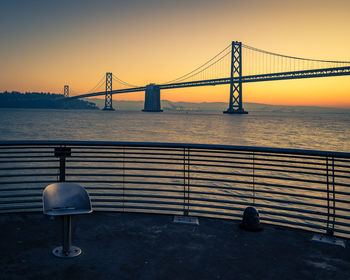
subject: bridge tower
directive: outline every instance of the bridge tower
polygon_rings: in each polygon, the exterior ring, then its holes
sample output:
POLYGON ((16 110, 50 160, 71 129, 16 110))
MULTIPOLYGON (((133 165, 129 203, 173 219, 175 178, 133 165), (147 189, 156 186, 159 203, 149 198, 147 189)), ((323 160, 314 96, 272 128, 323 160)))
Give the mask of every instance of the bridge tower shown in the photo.
POLYGON ((105 106, 103 110, 114 111, 113 107, 112 106, 112 93, 111 95, 112 87, 112 73, 108 72, 106 74, 106 82, 105 99, 105 106))
POLYGON ((69 85, 64 85, 64 97, 69 97, 69 85))
POLYGON ((241 80, 242 74, 242 42, 232 41, 231 62, 231 69, 230 74, 231 72, 230 93, 229 106, 227 110, 222 113, 230 114, 247 114, 248 112, 243 110, 242 101, 242 84, 241 80), (238 82, 233 81, 234 78, 238 78, 238 82))
POLYGON ((145 95, 144 109, 141 111, 146 112, 161 112, 164 110, 161 110, 160 97, 160 89, 159 85, 154 84, 150 84, 146 86, 145 95))

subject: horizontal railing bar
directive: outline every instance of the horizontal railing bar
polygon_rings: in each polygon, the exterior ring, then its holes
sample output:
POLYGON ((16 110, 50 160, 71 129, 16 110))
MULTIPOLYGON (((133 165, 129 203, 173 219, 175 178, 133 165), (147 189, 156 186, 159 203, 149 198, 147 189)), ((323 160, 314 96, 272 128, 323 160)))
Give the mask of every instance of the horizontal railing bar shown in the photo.
MULTIPOLYGON (((188 149, 192 157, 210 157, 227 158, 250 159, 242 157, 218 156, 222 154, 227 155, 234 155, 239 154, 253 156, 252 152, 244 153, 232 151, 226 151, 204 150, 198 150, 188 149), (209 155, 211 154, 220 154, 218 155, 209 155)), ((113 152, 107 151, 103 152, 99 151, 88 151, 84 150, 82 151, 78 151, 74 150, 74 153, 81 154, 107 154, 130 155, 134 154, 139 155, 154 155, 155 153, 151 153, 145 152, 145 149, 138 149, 142 152, 134 152, 135 149, 122 148, 117 152, 113 152)), ((269 156, 276 157, 306 159, 317 160, 321 160, 325 157, 312 157, 297 155, 292 156, 290 155, 281 155, 261 153, 254 153, 258 160, 264 160, 264 158, 259 158, 259 156, 264 157, 269 156)), ((174 154, 181 156, 184 151, 180 149, 176 150, 152 149, 146 149, 146 151, 169 151, 173 152, 175 151, 179 153, 174 154)), ((170 155, 168 154, 175 155, 172 153, 156 153, 158 155, 170 155)))
POLYGON ((38 173, 40 174, 12 174, 4 175, 0 175, 0 178, 5 178, 22 177, 47 177, 58 176, 58 173, 46 173, 42 174, 38 173))
MULTIPOLYGON (((189 164, 189 166, 200 166, 221 167, 225 167, 235 169, 247 169, 252 170, 269 171, 287 173, 304 174, 308 175, 321 176, 323 177, 326 176, 326 169, 322 169, 323 173, 319 173, 303 171, 288 170, 280 169, 258 168, 249 167, 233 166, 208 165, 203 164, 189 164)), ((70 166, 69 169, 84 170, 140 170, 163 171, 168 171, 183 172, 183 169, 171 169, 151 168, 139 167, 141 168, 135 167, 107 167, 103 166, 103 167, 96 166, 92 167, 86 166, 70 166)), ((189 172, 194 173, 219 174, 228 175, 234 175, 238 173, 227 172, 207 171, 200 171, 192 170, 189 172)), ((183 166, 183 163, 157 163, 155 164, 178 165, 183 166)), ((339 178, 350 178, 350 176, 340 175, 337 174, 336 177, 339 178)), ((124 160, 124 164, 129 162, 125 161, 124 160)), ((334 171, 339 172, 338 169, 334 171)), ((253 174, 247 174, 251 176, 253 174)), ((345 173, 350 173, 349 171, 345 173)), ((252 165, 252 163, 249 164, 252 165)))
MULTIPOLYGON (((305 190, 309 191, 326 193, 328 191, 326 190, 309 188, 296 186, 284 185, 279 184, 265 183, 256 182, 253 184, 263 186, 277 187, 294 189, 301 190, 305 190)), ((228 180, 226 179, 205 179, 206 181, 215 182, 229 183, 252 184, 252 182, 250 181, 228 180)), ((118 183, 123 181, 101 180, 96 180, 92 181, 84 180, 65 180, 68 182, 74 182, 79 183, 77 182, 86 183, 118 183)), ((157 178, 172 179, 176 179, 183 180, 183 177, 167 176, 159 177, 143 175, 134 175, 128 174, 130 175, 124 175, 126 177, 135 177, 150 178, 154 177, 157 178)), ((203 186, 201 185, 195 184, 191 183, 191 186, 203 186)), ((123 176, 121 173, 117 176, 121 177, 123 176)), ((178 185, 183 185, 183 181, 182 183, 178 183, 178 185)), ((342 194, 341 192, 337 191, 335 192, 341 194, 342 194)), ((349 193, 343 193, 343 194, 347 195, 349 193)))
POLYGON ((261 217, 261 221, 267 221, 279 223, 293 225, 304 227, 312 228, 315 229, 326 230, 326 227, 325 227, 315 224, 302 223, 293 221, 286 220, 282 220, 266 217, 261 217))
MULTIPOLYGON (((97 150, 104 149, 117 149, 120 154, 119 150, 128 151, 138 150, 139 151, 160 151, 158 150, 165 151, 183 151, 183 148, 174 149, 162 148, 161 147, 157 148, 153 148, 145 147, 141 148, 131 147, 126 146, 124 147, 109 148, 93 147, 89 147, 89 149, 99 149, 97 150)), ((218 150, 212 149, 208 150, 189 148, 190 152, 193 153, 206 153, 227 154, 238 154, 251 155, 252 152, 250 151, 245 152, 232 150, 218 150)), ((318 156, 311 157, 307 156, 299 155, 290 156, 286 155, 278 155, 281 157, 291 157, 307 159, 317 159, 318 156)), ((91 152, 92 153, 112 153, 109 151, 104 152, 96 151, 88 151, 87 152, 86 147, 75 147, 75 150, 79 149, 84 151, 79 151, 77 152, 87 153, 91 152)), ((270 153, 262 152, 255 152, 256 155, 261 156, 268 156, 272 155, 270 153)))
POLYGON ((104 202, 123 203, 134 203, 138 204, 142 203, 147 204, 161 204, 178 205, 182 207, 178 209, 182 209, 184 203, 171 201, 167 202, 163 201, 141 200, 134 200, 128 199, 130 200, 122 199, 106 199, 96 198, 92 198, 91 200, 93 203, 98 202, 104 202))
MULTIPOLYGON (((144 161, 122 160, 115 160, 111 161, 101 160, 83 160, 85 161, 68 159, 67 162, 82 162, 87 163, 85 162, 104 163, 125 163, 148 164, 158 164, 179 165, 183 165, 183 158, 178 160, 178 162, 172 161, 144 161)), ((264 166, 289 167, 287 168, 301 169, 326 171, 325 170, 324 168, 314 168, 306 166, 292 166, 286 165, 268 164, 254 163, 255 165, 264 166)), ((237 166, 227 165, 217 165, 198 163, 193 163, 193 161, 198 161, 196 160, 191 160, 188 165, 195 166, 204 166, 213 167, 232 168, 237 166)), ((235 161, 235 162, 231 161, 231 162, 227 161, 211 160, 205 160, 205 162, 209 162, 226 163, 235 164, 252 165, 252 159, 248 162, 239 162, 235 161)), ((348 171, 337 170, 337 172, 346 172, 348 171)), ((140 157, 133 157, 131 158, 136 159, 140 157)), ((149 158, 152 159, 159 159, 157 158, 149 158)))
MULTIPOLYGON (((184 196, 171 196, 157 195, 139 194, 135 194, 126 193, 122 194, 115 194, 114 197, 132 197, 149 198, 172 199, 184 200, 184 196)), ((293 202, 293 203, 281 200, 263 197, 256 197, 255 200, 263 200, 272 202, 285 203, 297 205, 301 205, 313 207, 323 208, 327 209, 327 205, 313 204, 305 202, 293 202)), ((256 203, 254 204, 258 206, 265 207, 279 209, 289 210, 307 213, 312 214, 323 215, 327 215, 327 213, 323 213, 315 211, 308 210, 302 209, 297 209, 280 206, 278 208, 274 205, 267 205, 256 203)), ((237 202, 230 200, 214 199, 194 197, 192 195, 190 198, 191 201, 197 201, 210 202, 219 203, 234 204, 237 202)), ((245 198, 251 200, 253 196, 246 196, 242 195, 232 194, 232 197, 245 198)), ((100 196, 104 196, 103 193, 97 195, 100 196)), ((247 204, 244 202, 238 202, 240 203, 247 204)), ((346 210, 350 212, 350 208, 346 210)))
MULTIPOLYGON (((291 214, 289 213, 283 213, 270 211, 264 210, 259 209, 259 213, 263 215, 278 216, 283 217, 294 218, 292 219, 306 220, 313 221, 321 223, 326 223, 327 221, 327 219, 322 219, 308 216, 291 214)), ((321 213, 324 214, 319 216, 323 216, 327 217, 327 213, 321 213)), ((307 211, 302 213, 306 213, 307 215, 307 211)))
MULTIPOLYGON (((191 202, 190 202, 189 206, 192 207, 212 208, 219 209, 234 210, 238 210, 230 206, 217 205, 203 204, 195 204, 191 202)), ((269 207, 270 208, 278 210, 286 210, 282 208, 284 207, 271 207, 271 205, 268 205, 269 207)), ((243 205, 247 206, 247 203, 241 202, 234 202, 234 204, 243 205)), ((267 205, 254 204, 256 205, 254 206, 263 207, 267 207, 267 205)), ((314 219, 311 217, 304 217, 306 219, 310 219, 308 218, 314 219)), ((261 212, 260 209, 259 212, 261 212)), ((294 210, 293 208, 292 210, 294 210)))
POLYGON ((55 162, 59 162, 59 161, 58 157, 57 159, 47 160, 25 160, 27 161, 23 160, 9 161, 0 161, 0 164, 5 163, 22 163, 29 162, 27 163, 40 162, 44 163, 55 162))
POLYGON ((342 229, 338 228, 336 229, 335 230, 335 236, 337 233, 350 234, 350 231, 349 231, 342 229))
MULTIPOLYGON (((276 176, 260 175, 255 174, 254 177, 257 178, 268 179, 283 180, 297 182, 311 183, 320 184, 326 184, 326 180, 323 181, 317 180, 304 179, 280 177, 276 176)), ((128 177, 133 176, 136 174, 97 174, 89 173, 83 174, 67 173, 67 176, 83 176, 92 177, 90 176, 105 177, 123 176, 128 177)), ((195 170, 191 170, 191 173, 204 174, 215 174, 235 176, 252 177, 252 174, 238 173, 218 172, 212 172, 195 170)), ((162 169, 140 168, 129 168, 125 167, 124 170, 134 170, 161 171, 174 172, 183 173, 183 169, 162 169)), ((137 175, 139 177, 144 177, 165 178, 174 178, 178 179, 182 177, 170 176, 165 177, 160 175, 137 175)), ((191 177, 191 180, 204 180, 211 181, 214 179, 195 177, 191 177)), ((336 185, 339 186, 350 187, 350 184, 341 183, 337 182, 336 185)))
POLYGON ((60 167, 56 166, 43 166, 45 167, 41 166, 42 167, 35 166, 37 167, 14 167, 4 168, 0 168, 1 171, 5 171, 18 170, 39 170, 52 169, 56 169, 56 170, 60 167))
MULTIPOLYGON (((257 161, 274 162, 294 163, 298 164, 309 165, 314 165, 323 166, 326 164, 324 163, 313 162, 293 161, 289 160, 265 159, 257 159, 257 161)), ((199 157, 207 159, 208 158, 224 158, 229 160, 236 159, 241 159, 249 161, 252 161, 252 158, 236 157, 221 157, 210 155, 207 156, 203 155, 194 155, 190 154, 190 156, 191 160, 204 161, 199 159, 193 158, 195 157, 199 157)), ((123 158, 123 155, 117 156, 80 156, 72 154, 71 158, 80 158, 84 159, 88 158, 111 159, 116 159, 123 158)), ((148 154, 153 156, 151 157, 133 157, 129 156, 124 158, 128 158, 153 159, 164 159, 168 160, 170 158, 166 157, 170 155, 171 154, 156 154, 156 155, 163 156, 165 157, 155 157, 155 155, 155 153, 149 153, 148 154)), ((181 160, 183 159, 183 155, 179 154, 180 155, 172 155, 172 159, 175 160, 181 160)))
MULTIPOLYGON (((179 202, 171 201, 161 201, 143 200, 121 199, 98 199, 94 198, 93 197, 92 202, 103 202, 126 203, 149 204, 162 204, 179 205, 183 206, 183 203, 179 202)), ((198 207, 211 208, 220 209, 233 210, 237 210, 237 208, 230 206, 217 205, 205 204, 198 204, 192 203, 192 200, 200 201, 204 201, 198 199, 190 198, 191 202, 189 203, 189 207, 198 207)), ((280 207, 271 205, 267 205, 255 204, 256 206, 274 209, 281 210, 288 210, 296 212, 298 212, 298 209, 294 209, 289 207, 280 207)), ((231 202, 224 202, 228 204, 247 205, 247 203, 245 202, 229 201, 231 202)), ((311 214, 320 215, 325 215, 325 217, 327 213, 326 213, 316 212, 318 213, 313 213, 311 214)), ((313 219, 315 218, 309 217, 303 217, 306 219, 313 219)), ((302 212, 305 213, 311 213, 309 212, 302 212)), ((209 200, 206 201, 209 202, 209 200)))
POLYGON ((52 149, 45 151, 40 150, 40 151, 31 150, 23 151, 0 151, 0 155, 7 154, 44 154, 42 153, 47 154, 47 156, 51 155, 51 157, 54 152, 54 150, 52 149))
POLYGON ((270 153, 293 154, 305 155, 320 156, 336 157, 343 158, 350 158, 350 153, 323 151, 279 148, 261 147, 239 146, 220 145, 200 144, 178 143, 133 142, 119 142, 97 141, 92 142, 90 141, 60 141, 38 140, 33 141, 25 140, 19 140, 17 141, 0 141, 0 146, 38 146, 49 145, 53 146, 57 145, 76 146, 111 146, 144 147, 157 147, 186 148, 205 149, 224 150, 247 151, 270 153))
POLYGON ((39 193, 34 193, 18 194, 0 194, 0 199, 9 198, 27 197, 37 197, 42 196, 42 191, 39 193))
MULTIPOLYGON (((68 159, 67 162, 82 162, 87 163, 85 162, 112 163, 127 163, 150 164, 160 164, 179 165, 183 165, 183 157, 178 159, 171 159, 174 161, 148 161, 156 159, 159 160, 169 160, 169 158, 147 157, 127 157, 127 159, 147 159, 147 161, 138 161, 124 160, 123 162, 122 156, 120 160, 106 161, 108 160, 83 160, 85 161, 80 160, 68 159)), ((252 159, 247 159, 247 162, 237 161, 229 161, 211 160, 205 159, 207 160, 201 160, 191 159, 188 164, 192 166, 199 166, 218 167, 229 168, 238 167, 230 165, 213 165, 209 164, 197 163, 198 162, 214 162, 231 164, 252 165, 252 159)), ((262 163, 254 162, 254 165, 264 166, 268 166, 283 167, 294 169, 300 169, 313 170, 326 171, 326 164, 323 164, 324 168, 315 168, 307 166, 298 166, 282 165, 267 163, 262 163)), ((337 172, 346 173, 350 173, 349 171, 341 170, 336 169, 337 172)), ((350 167, 350 166, 336 165, 335 163, 334 167, 350 167)), ((248 167, 249 170, 253 167, 248 167)), ((270 170, 275 170, 274 168, 270 170)))
MULTIPOLYGON (((49 156, 39 155, 31 155, 29 156, 11 156, 11 158, 19 158, 17 159, 22 158, 46 158, 49 156)), ((0 159, 7 159, 10 157, 6 156, 0 156, 0 159)), ((52 157, 54 156, 53 154, 52 157)))
MULTIPOLYGON (((241 219, 242 218, 242 214, 231 213, 225 212, 217 212, 206 210, 194 209, 190 209, 189 212, 190 214, 199 213, 215 215, 226 216, 236 217, 241 219)), ((240 209, 238 210, 243 212, 244 209, 240 209)), ((194 215, 189 215, 192 216, 194 215)))
MULTIPOLYGON (((326 212, 313 211, 315 210, 300 209, 283 206, 274 205, 268 204, 255 203, 254 206, 279 210, 289 211, 303 213, 312 214, 314 215, 327 216, 326 212)), ((202 201, 211 202, 216 202, 230 204, 234 204, 245 205, 248 203, 246 202, 239 202, 235 201, 227 202, 223 202, 218 200, 214 200, 212 201, 196 198, 190 197, 190 200, 202 201)), ((206 204, 199 204, 203 207, 217 208, 220 206, 216 205, 212 205, 210 206, 206 204)), ((310 204, 312 205, 305 205, 307 206, 323 208, 328 208, 321 205, 314 205, 310 204)), ((342 211, 350 212, 350 209, 341 208, 343 209, 338 209, 342 211)), ((342 217, 349 218, 348 216, 344 216, 342 217)), ((190 205, 194 205, 191 202, 190 205)), ((297 204, 295 203, 293 202, 293 204, 297 204)))
MULTIPOLYGON (((270 208, 280 210, 299 212, 318 215, 327 215, 327 213, 322 213, 322 212, 303 209, 298 209, 290 207, 268 204, 254 203, 255 206, 260 207, 270 208)), ((212 199, 208 199, 196 198, 190 197, 190 200, 210 202, 220 203, 231 204, 237 204, 246 205, 247 203, 248 202, 232 201, 224 200, 212 199)), ((294 205, 301 205, 320 208, 324 208, 327 209, 327 205, 312 204, 304 202, 293 202, 294 205)), ((268 201, 279 202, 276 200, 274 200, 266 198, 265 199, 259 198, 260 200, 264 200, 268 201)), ((237 197, 246 198, 252 200, 252 197, 247 197, 239 196, 237 197)), ((217 207, 217 205, 213 205, 213 209, 217 207)), ((255 200, 258 200, 258 198, 255 198, 255 200)), ((289 203, 287 202, 281 202, 284 203, 289 203)), ((290 201, 289 204, 291 204, 290 201)))
MULTIPOLYGON (((282 167, 298 169, 315 170, 325 171, 326 169, 326 164, 323 164, 324 168, 317 168, 306 166, 302 166, 300 165, 296 166, 279 164, 263 163, 255 162, 255 158, 254 161, 254 165, 263 166, 269 166, 282 167)), ((252 165, 253 160, 252 158, 245 162, 241 161, 230 161, 210 160, 205 160, 205 162, 211 162, 226 163, 235 164, 252 165)), ((350 169, 350 166, 348 166, 338 165, 334 164, 334 167, 349 167, 350 169)), ((232 167, 229 165, 216 165, 219 167, 232 167)), ((338 171, 336 172, 343 172, 350 173, 349 171, 336 170, 338 171)), ((196 161, 198 160, 195 160, 191 159, 191 162, 196 161)), ((194 164, 190 164, 193 165, 201 165, 196 163, 194 164)), ((217 166, 215 165, 207 165, 210 166, 217 166)), ((203 166, 207 166, 204 163, 203 166)))
MULTIPOLYGON (((39 181, 16 181, 4 182, 0 182, 0 186, 2 184, 30 184, 45 184, 49 183, 49 184, 53 183, 57 183, 57 180, 53 181, 47 180, 44 181, 43 180, 39 181)), ((57 176, 57 175, 58 174, 54 175, 57 176)))
POLYGON ((1 188, 1 192, 10 192, 27 191, 44 190, 45 186, 43 187, 32 187, 16 188, 17 189, 11 188, 1 188))
POLYGON ((183 209, 181 208, 176 208, 158 207, 154 207, 140 206, 124 205, 126 206, 112 205, 114 206, 106 205, 97 205, 94 207, 99 208, 120 208, 125 210, 128 209, 137 209, 144 210, 142 209, 153 210, 160 210, 178 212, 183 212, 183 209))
POLYGON ((19 209, 23 210, 24 213, 26 211, 24 210, 33 209, 38 209, 38 208, 42 210, 42 207, 35 205, 26 205, 25 208, 22 206, 12 205, 11 207, 5 206, 0 206, 0 211, 7 210, 14 210, 19 209))
POLYGON ((0 204, 10 204, 8 203, 15 204, 30 203, 37 203, 42 202, 42 201, 41 197, 40 199, 27 200, 23 199, 21 200, 5 201, 1 201, 0 199, 0 204))

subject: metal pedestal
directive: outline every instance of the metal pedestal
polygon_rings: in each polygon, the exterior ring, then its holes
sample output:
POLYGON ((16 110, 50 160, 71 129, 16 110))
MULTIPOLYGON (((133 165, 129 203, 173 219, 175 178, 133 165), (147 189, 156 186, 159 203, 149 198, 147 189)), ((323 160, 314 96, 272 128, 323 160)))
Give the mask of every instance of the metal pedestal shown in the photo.
POLYGON ((56 247, 52 252, 55 256, 62 258, 70 258, 78 256, 82 253, 81 249, 75 246, 72 246, 71 238, 72 236, 72 230, 71 219, 72 219, 71 215, 67 215, 62 217, 63 219, 62 234, 63 232, 63 246, 56 247))

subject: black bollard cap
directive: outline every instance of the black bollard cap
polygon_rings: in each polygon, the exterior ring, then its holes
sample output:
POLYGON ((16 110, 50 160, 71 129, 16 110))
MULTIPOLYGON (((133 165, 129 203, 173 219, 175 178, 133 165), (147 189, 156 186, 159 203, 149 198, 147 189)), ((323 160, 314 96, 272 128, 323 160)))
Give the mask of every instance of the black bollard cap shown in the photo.
POLYGON ((244 212, 242 222, 239 227, 247 231, 252 231, 254 232, 261 231, 263 228, 260 223, 259 213, 258 212, 254 207, 250 206, 244 210, 244 212))

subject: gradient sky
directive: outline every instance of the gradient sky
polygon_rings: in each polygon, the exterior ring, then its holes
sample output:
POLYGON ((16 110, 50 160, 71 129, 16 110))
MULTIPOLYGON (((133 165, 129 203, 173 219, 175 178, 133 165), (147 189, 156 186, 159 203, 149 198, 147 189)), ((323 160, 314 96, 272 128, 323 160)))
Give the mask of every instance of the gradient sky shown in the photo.
MULTIPOLYGON (((33 1, 27 0, 0 0, 0 63, 0 91, 8 90, 50 92, 62 93, 64 83, 70 85, 72 93, 85 93, 93 87, 106 72, 110 72, 131 83, 142 86, 151 83, 159 83, 170 80, 190 71, 216 54, 234 40, 259 48, 288 55, 312 58, 350 61, 350 20, 349 16, 350 0, 317 1, 247 0, 243 1, 223 0, 212 1, 186 0, 117 1, 107 0, 94 1, 88 0, 33 1)), ((324 78, 245 84, 243 88, 243 101, 287 105, 312 105, 350 108, 350 77, 331 77, 324 78)), ((229 95, 228 86, 218 86, 168 90, 161 91, 162 98, 174 101, 202 102, 207 101, 228 101, 229 95)), ((136 93, 113 96, 113 100, 143 100, 144 93, 136 93)))

